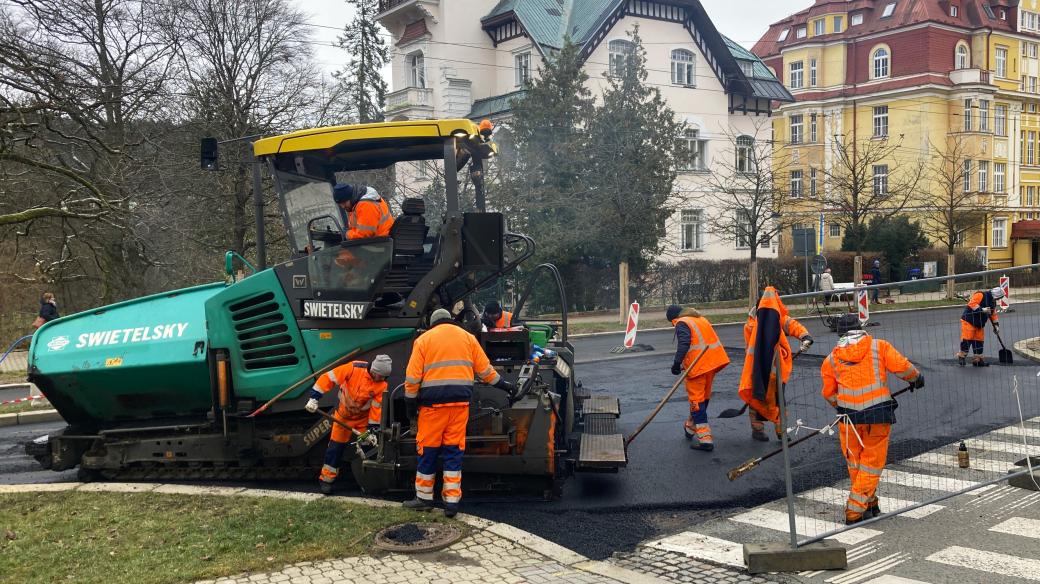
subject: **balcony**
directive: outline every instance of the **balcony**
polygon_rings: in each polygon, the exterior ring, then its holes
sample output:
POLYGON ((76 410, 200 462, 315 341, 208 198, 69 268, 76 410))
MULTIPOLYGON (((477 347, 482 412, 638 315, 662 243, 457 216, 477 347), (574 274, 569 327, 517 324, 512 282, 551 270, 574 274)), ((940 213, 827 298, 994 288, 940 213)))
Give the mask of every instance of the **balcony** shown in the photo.
POLYGON ((427 88, 408 87, 388 94, 386 104, 386 117, 392 117, 403 116, 409 119, 429 119, 433 117, 432 89, 427 88))
POLYGON ((951 81, 954 85, 975 84, 990 84, 990 75, 989 71, 985 71, 977 68, 959 69, 950 71, 949 76, 951 81))
POLYGON ((375 18, 394 34, 399 34, 398 30, 406 25, 420 19, 429 18, 436 23, 437 18, 432 9, 439 4, 439 0, 379 0, 379 11, 375 18))

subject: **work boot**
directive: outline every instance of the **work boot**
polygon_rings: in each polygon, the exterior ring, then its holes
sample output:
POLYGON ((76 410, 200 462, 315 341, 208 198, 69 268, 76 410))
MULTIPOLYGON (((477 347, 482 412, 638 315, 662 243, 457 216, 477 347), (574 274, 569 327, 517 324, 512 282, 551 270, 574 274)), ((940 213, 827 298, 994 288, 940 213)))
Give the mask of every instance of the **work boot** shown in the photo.
POLYGON ((403 507, 410 510, 417 511, 429 511, 433 509, 433 505, 431 501, 418 498, 403 502, 403 507))
POLYGON ((769 440, 764 431, 760 430, 753 430, 752 434, 752 438, 757 441, 768 442, 769 440))
POLYGON ((865 519, 863 515, 853 515, 846 513, 846 525, 849 526, 863 522, 865 519))
POLYGON ((684 423, 684 433, 687 440, 691 440, 696 434, 696 429, 695 425, 691 420, 687 419, 684 423))
POLYGON ((955 355, 960 366, 963 367, 966 365, 966 358, 967 356, 965 352, 957 352, 955 355))
POLYGON ((973 367, 988 367, 989 365, 982 356, 975 356, 972 361, 973 367))
POLYGON ((879 507, 879 501, 876 497, 869 505, 866 512, 868 514, 872 517, 877 517, 882 514, 882 512, 879 507))
POLYGON ((709 451, 713 451, 714 446, 713 442, 692 442, 689 447, 694 450, 709 451))
POLYGON ((324 481, 319 481, 319 486, 320 492, 324 495, 330 495, 333 490, 333 483, 324 481))
POLYGON ((445 505, 444 512, 444 516, 448 518, 452 518, 456 516, 460 506, 456 503, 449 503, 445 505))

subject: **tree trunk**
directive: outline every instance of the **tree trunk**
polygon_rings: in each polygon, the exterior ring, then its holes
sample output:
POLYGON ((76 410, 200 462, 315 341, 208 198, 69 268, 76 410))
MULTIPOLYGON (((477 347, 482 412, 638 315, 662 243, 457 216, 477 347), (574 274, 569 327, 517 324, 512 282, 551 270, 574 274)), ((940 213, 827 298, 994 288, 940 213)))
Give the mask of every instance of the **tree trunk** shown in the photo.
POLYGON ((854 258, 854 285, 858 286, 858 285, 862 284, 863 266, 863 259, 862 255, 856 255, 854 258))
MULTIPOLYGON (((946 285, 947 291, 947 299, 954 299, 956 295, 956 283, 954 279, 948 280, 946 285)), ((952 276, 956 274, 955 265, 955 254, 949 252, 948 256, 947 275, 952 276)))
POLYGON ((758 292, 758 262, 757 258, 753 258, 749 265, 749 303, 748 301, 749 310, 754 309, 757 302, 758 292))
POLYGON ((619 264, 619 323, 626 324, 627 312, 627 308, 629 304, 629 265, 627 261, 621 261, 619 264))

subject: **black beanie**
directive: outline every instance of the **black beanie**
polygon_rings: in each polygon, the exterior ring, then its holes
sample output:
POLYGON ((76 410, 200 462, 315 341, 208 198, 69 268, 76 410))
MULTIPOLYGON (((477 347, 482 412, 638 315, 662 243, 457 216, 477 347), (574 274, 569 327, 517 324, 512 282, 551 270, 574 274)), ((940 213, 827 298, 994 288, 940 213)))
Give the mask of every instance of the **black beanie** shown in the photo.
POLYGON ((484 309, 484 313, 490 315, 496 315, 502 313, 502 307, 498 301, 491 301, 486 304, 484 309))
POLYGON ((678 317, 681 311, 681 307, 673 304, 669 306, 666 310, 666 319, 670 321, 678 317))

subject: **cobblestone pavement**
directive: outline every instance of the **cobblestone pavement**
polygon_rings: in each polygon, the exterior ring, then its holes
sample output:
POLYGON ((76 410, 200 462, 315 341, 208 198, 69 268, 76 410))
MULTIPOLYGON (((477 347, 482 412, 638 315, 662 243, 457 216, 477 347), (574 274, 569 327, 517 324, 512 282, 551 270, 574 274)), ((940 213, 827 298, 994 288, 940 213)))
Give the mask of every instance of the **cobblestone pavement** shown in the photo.
POLYGON ((498 535, 483 530, 476 530, 459 542, 440 552, 410 555, 386 553, 375 551, 370 555, 327 561, 302 563, 290 566, 278 572, 263 574, 244 574, 232 577, 204 581, 197 584, 384 584, 426 582, 431 584, 480 583, 561 583, 584 584, 615 583, 622 581, 595 574, 577 567, 569 567, 498 535))
POLYGON ((651 575, 672 582, 695 584, 781 584, 793 581, 779 575, 751 576, 744 571, 697 560, 676 552, 641 547, 638 552, 630 554, 617 554, 611 563, 630 570, 651 575))

